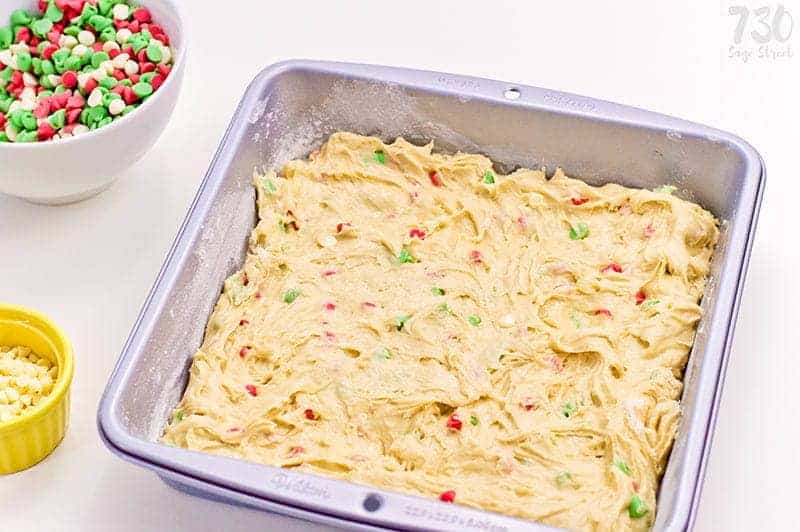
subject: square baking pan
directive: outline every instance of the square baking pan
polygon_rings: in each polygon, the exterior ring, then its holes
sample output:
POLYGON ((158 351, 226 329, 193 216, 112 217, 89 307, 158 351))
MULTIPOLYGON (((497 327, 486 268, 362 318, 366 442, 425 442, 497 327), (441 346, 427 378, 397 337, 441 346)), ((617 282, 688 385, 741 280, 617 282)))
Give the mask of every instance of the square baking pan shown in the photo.
POLYGON ((438 150, 484 153, 504 172, 519 167, 562 167, 566 173, 594 184, 614 182, 634 187, 652 188, 667 183, 677 186, 679 195, 699 203, 722 220, 720 241, 713 259, 711 278, 701 304, 704 311, 685 373, 681 422, 659 492, 655 531, 691 529, 699 497, 765 179, 764 164, 754 148, 733 135, 693 123, 621 105, 544 89, 456 75, 375 66, 309 61, 290 61, 267 67, 249 85, 129 337, 99 405, 98 430, 108 447, 125 459, 153 470, 172 486, 198 495, 352 529, 367 530, 545 530, 544 525, 465 507, 313 475, 167 446, 158 440, 187 383, 189 367, 225 278, 243 265, 248 236, 256 220, 254 189, 251 183, 254 170, 276 169, 287 160, 305 157, 331 133, 341 130, 382 137, 386 141, 402 136, 417 144, 433 140, 438 150))

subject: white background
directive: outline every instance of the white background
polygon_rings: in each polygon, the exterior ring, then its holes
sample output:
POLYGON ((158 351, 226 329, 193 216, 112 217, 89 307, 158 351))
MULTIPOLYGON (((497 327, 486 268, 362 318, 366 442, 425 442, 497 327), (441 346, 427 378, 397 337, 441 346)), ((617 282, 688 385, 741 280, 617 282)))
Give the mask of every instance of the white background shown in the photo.
MULTIPOLYGON (((32 306, 53 317, 69 333, 76 355, 71 425, 65 441, 49 459, 24 473, 0 478, 0 527, 4 530, 178 530, 195 531, 312 530, 312 525, 195 499, 168 488, 153 475, 113 456, 102 446, 95 429, 96 406, 111 369, 246 84, 264 66, 286 58, 315 58, 388 64, 474 75, 568 91, 646 108, 730 130, 751 142, 765 157, 769 178, 696 528, 703 531, 785 530, 794 528, 796 481, 800 476, 800 412, 795 401, 800 364, 800 281, 798 164, 800 104, 800 27, 789 41, 795 55, 788 59, 743 62, 727 58, 736 19, 727 12, 730 3, 766 4, 741 0, 646 2, 627 0, 608 2, 479 2, 437 3, 432 1, 372 2, 195 1, 187 2, 192 39, 184 88, 171 123, 152 152, 99 197, 68 207, 40 207, 0 195, 0 300, 32 306)), ((800 26, 800 1, 783 1, 800 26)))

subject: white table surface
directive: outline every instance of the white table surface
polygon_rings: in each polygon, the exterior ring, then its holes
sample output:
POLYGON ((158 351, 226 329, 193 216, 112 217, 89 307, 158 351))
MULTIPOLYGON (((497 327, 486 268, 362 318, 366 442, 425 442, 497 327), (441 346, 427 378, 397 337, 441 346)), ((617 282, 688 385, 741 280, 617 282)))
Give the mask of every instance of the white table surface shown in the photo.
MULTIPOLYGON (((728 58, 736 18, 727 13, 730 3, 765 4, 743 0, 648 2, 621 0, 607 4, 574 2, 463 2, 446 4, 429 1, 337 3, 221 1, 187 1, 192 40, 185 86, 171 123, 154 149, 110 189, 89 201, 65 207, 41 207, 0 195, 0 300, 31 306, 51 315, 66 331, 74 344, 76 360, 70 428, 64 442, 48 460, 20 474, 0 478, 0 528, 5 531, 183 530, 188 531, 316 530, 321 528, 299 521, 203 501, 169 489, 152 474, 112 456, 99 441, 95 425, 96 406, 113 365, 246 84, 264 66, 286 58, 314 58, 388 64, 482 76, 574 92, 672 114, 735 132, 750 141, 762 153, 770 173, 696 527, 699 531, 790 530, 800 465, 800 412, 795 401, 800 364, 798 216, 800 188, 797 172, 800 52, 800 27, 789 41, 794 57, 743 62, 728 58)), ((788 0, 784 2, 800 26, 800 1, 788 0)))

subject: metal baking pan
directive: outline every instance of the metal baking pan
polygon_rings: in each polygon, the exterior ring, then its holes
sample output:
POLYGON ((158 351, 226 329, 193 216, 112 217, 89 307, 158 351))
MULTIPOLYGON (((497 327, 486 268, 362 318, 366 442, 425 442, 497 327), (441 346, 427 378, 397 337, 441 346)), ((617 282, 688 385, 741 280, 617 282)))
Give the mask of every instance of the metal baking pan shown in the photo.
POLYGON ((612 181, 630 186, 651 188, 668 182, 677 185, 681 196, 697 201, 723 221, 720 242, 714 257, 711 278, 702 303, 704 310, 685 375, 682 419, 661 487, 654 530, 685 530, 693 526, 765 179, 764 166, 757 152, 743 140, 722 131, 630 107, 544 89, 456 75, 375 66, 292 60, 262 70, 246 91, 118 361, 98 408, 99 432, 110 449, 125 459, 153 470, 172 486, 203 496, 352 529, 463 530, 545 530, 543 525, 469 508, 292 471, 167 446, 158 442, 170 413, 185 389, 191 357, 202 340, 205 325, 226 277, 242 265, 248 236, 255 222, 254 192, 251 182, 254 169, 277 168, 284 161, 305 156, 338 129, 392 139, 399 135, 418 142, 434 140, 439 150, 483 153, 507 170, 518 166, 562 168, 569 174, 596 184, 612 181))

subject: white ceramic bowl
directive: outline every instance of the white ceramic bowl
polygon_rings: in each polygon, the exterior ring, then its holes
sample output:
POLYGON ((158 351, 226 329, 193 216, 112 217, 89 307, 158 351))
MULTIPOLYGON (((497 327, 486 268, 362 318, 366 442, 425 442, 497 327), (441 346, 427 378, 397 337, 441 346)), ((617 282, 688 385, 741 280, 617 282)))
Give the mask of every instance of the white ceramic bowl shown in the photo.
MULTIPOLYGON (((153 146, 165 127, 173 111, 182 83, 186 58, 187 39, 184 16, 180 7, 180 0, 142 0, 140 4, 150 9, 156 22, 165 29, 175 53, 174 65, 164 84, 136 110, 106 126, 78 136, 54 141, 30 143, 0 143, 0 192, 19 197, 32 202, 46 204, 63 204, 79 201, 99 193, 110 185, 121 172, 136 162, 153 146)), ((0 0, 0 25, 7 25, 10 12, 23 6, 32 11, 36 10, 36 0, 0 0)))

